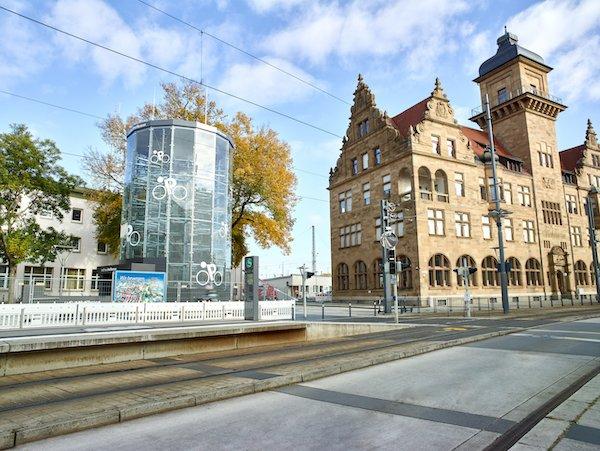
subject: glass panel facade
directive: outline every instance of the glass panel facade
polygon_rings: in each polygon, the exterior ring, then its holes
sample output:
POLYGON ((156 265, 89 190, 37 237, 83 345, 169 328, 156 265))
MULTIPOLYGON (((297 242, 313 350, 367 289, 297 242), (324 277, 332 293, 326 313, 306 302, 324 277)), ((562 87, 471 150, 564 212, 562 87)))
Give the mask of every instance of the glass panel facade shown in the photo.
POLYGON ((121 259, 146 258, 165 258, 169 285, 180 282, 192 291, 191 298, 202 299, 209 298, 230 299, 231 244, 230 240, 231 218, 231 205, 229 196, 231 176, 230 155, 233 147, 228 139, 214 128, 203 124, 177 120, 171 121, 160 120, 146 122, 132 128, 128 137, 121 239, 121 259))

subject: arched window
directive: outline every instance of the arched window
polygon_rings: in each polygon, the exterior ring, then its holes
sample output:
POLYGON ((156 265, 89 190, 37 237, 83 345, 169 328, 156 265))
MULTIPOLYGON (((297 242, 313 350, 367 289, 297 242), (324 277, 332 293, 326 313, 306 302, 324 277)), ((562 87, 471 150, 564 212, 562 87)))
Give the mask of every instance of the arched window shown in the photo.
POLYGON ((401 201, 406 201, 412 199, 412 178, 408 168, 402 168, 399 173, 398 186, 398 191, 401 201))
POLYGON ((591 285, 595 285, 596 284, 594 266, 593 261, 591 264, 590 262, 590 283, 591 285))
POLYGON ((406 255, 402 255, 397 258, 397 260, 401 266, 398 275, 398 289, 408 289, 412 288, 412 267, 410 259, 406 255))
POLYGON ((373 286, 377 289, 379 289, 383 288, 383 261, 380 257, 374 261, 373 266, 374 282, 373 286))
POLYGON ((357 261, 354 265, 354 288, 360 290, 367 290, 367 269, 366 264, 362 261, 357 261))
POLYGON ((527 260, 525 267, 526 281, 527 286, 542 286, 542 281, 541 266, 538 260, 531 258, 527 260))
POLYGON ((435 174, 434 187, 436 195, 437 201, 448 202, 448 185, 446 173, 442 170, 438 170, 435 174))
POLYGON ((341 291, 349 289, 349 283, 348 266, 344 263, 340 263, 337 268, 337 273, 338 289, 341 291))
POLYGON ((447 257, 442 254, 435 254, 430 258, 429 263, 429 283, 431 287, 437 287, 450 286, 450 263, 447 257))
POLYGON ((581 286, 585 286, 589 285, 588 280, 587 268, 586 265, 583 261, 580 260, 575 263, 574 268, 574 273, 575 277, 576 285, 581 286))
POLYGON ((421 167, 418 171, 418 176, 419 190, 421 199, 425 199, 432 200, 432 185, 431 174, 429 170, 425 167, 421 167))
POLYGON ((508 273, 508 284, 512 286, 522 286, 522 278, 521 265, 518 259, 514 257, 510 257, 507 261, 510 266, 510 270, 508 273))
MULTIPOLYGON (((463 255, 457 259, 456 266, 457 268, 466 266, 476 268, 477 266, 475 260, 471 256, 467 255, 463 255)), ((469 276, 469 286, 477 286, 477 271, 469 276)), ((461 275, 457 274, 457 285, 462 287, 463 283, 463 279, 461 275)))
POLYGON ((498 267, 498 261, 495 257, 491 256, 487 256, 482 262, 482 272, 481 270, 482 278, 482 286, 499 286, 499 275, 497 265, 498 267))

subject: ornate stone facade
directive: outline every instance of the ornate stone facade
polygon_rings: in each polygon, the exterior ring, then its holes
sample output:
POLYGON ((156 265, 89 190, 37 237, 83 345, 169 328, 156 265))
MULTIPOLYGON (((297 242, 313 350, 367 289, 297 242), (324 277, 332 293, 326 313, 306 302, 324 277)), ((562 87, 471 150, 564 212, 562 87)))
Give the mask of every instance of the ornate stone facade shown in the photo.
MULTIPOLYGON (((400 237, 397 252, 398 259, 410 263, 410 268, 399 274, 398 293, 422 300, 438 297, 460 296, 463 289, 453 269, 465 262, 478 269, 474 277, 472 291, 476 296, 499 296, 497 265, 497 231, 495 221, 487 215, 492 208, 491 165, 483 155, 489 143, 484 114, 478 109, 471 119, 480 129, 458 124, 439 79, 429 97, 391 118, 377 107, 373 93, 359 75, 348 127, 336 165, 330 172, 331 243, 334 299, 371 301, 382 297, 379 234, 380 199, 386 198, 397 205, 402 218, 392 226, 400 237)), ((584 202, 591 185, 600 186, 600 148, 590 121, 584 144, 558 153, 554 121, 567 106, 549 94, 547 75, 550 70, 541 57, 518 46, 516 36, 507 33, 498 39, 498 53, 483 64, 475 81, 480 87, 482 103, 489 97, 494 129, 494 141, 499 161, 498 170, 500 198, 504 209, 510 212, 504 220, 506 255, 511 267, 508 277, 510 296, 574 294, 578 290, 593 291, 592 261, 584 202)))

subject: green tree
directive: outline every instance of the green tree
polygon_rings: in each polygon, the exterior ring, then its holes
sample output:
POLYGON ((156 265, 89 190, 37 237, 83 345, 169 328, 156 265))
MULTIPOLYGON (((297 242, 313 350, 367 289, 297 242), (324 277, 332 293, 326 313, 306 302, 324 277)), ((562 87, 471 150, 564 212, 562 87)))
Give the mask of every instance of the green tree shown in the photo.
POLYGON ((98 231, 98 238, 108 243, 115 255, 119 250, 120 200, 120 193, 123 188, 123 176, 126 147, 126 132, 133 124, 152 119, 181 119, 191 121, 205 122, 218 128, 230 136, 234 140, 232 196, 233 200, 232 225, 232 261, 236 266, 248 251, 247 238, 252 235, 256 242, 263 247, 274 245, 287 252, 291 241, 291 231, 294 223, 291 213, 296 200, 294 193, 296 179, 291 167, 292 161, 288 144, 281 140, 276 132, 266 127, 255 128, 250 117, 238 112, 230 121, 213 100, 206 105, 204 93, 199 85, 190 82, 162 84, 163 98, 159 104, 144 104, 137 113, 126 118, 112 114, 100 123, 101 135, 108 147, 108 153, 89 149, 84 163, 93 183, 106 194, 93 194, 97 207, 94 215, 98 231))
POLYGON ((70 193, 75 186, 81 182, 79 178, 70 175, 57 163, 61 153, 53 141, 35 139, 25 125, 11 125, 11 132, 0 134, 0 257, 9 267, 9 281, 8 302, 14 302, 14 287, 17 265, 22 262, 27 261, 39 264, 54 260, 56 256, 55 245, 67 245, 71 237, 52 228, 42 230, 35 220, 35 215, 43 211, 50 212, 58 219, 62 219, 64 213, 70 209, 70 193))

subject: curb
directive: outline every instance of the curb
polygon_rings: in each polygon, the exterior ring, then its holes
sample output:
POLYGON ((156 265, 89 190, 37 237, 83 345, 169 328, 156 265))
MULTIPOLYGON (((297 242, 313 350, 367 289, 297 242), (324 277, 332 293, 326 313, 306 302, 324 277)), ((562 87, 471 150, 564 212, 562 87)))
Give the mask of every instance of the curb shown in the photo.
POLYGON ((314 380, 380 364, 403 359, 442 349, 479 341, 523 331, 525 328, 499 331, 468 337, 455 339, 445 342, 432 343, 403 351, 367 351, 359 352, 355 355, 370 354, 367 358, 355 358, 340 361, 339 357, 332 357, 332 361, 306 371, 300 371, 267 379, 247 382, 197 393, 192 392, 180 396, 154 400, 121 408, 102 411, 77 418, 9 431, 0 431, 0 449, 5 449, 37 440, 63 435, 152 415, 227 399, 270 390, 288 385, 314 380))

